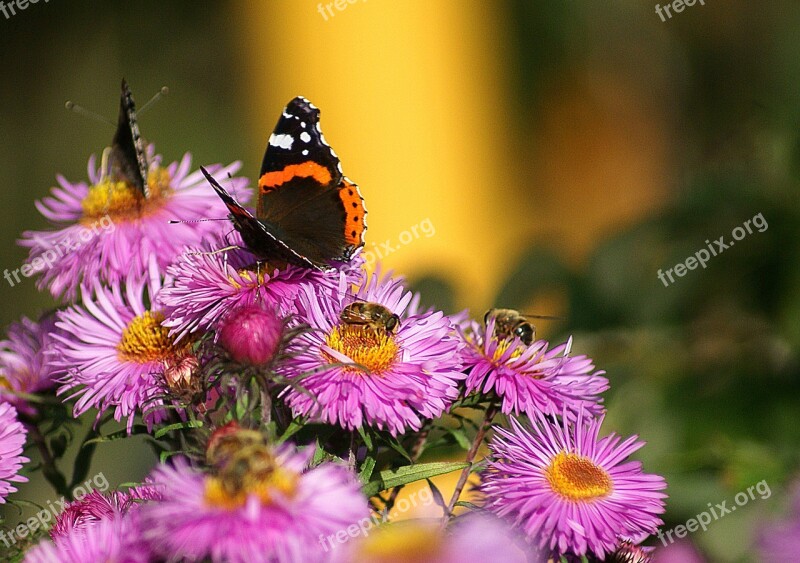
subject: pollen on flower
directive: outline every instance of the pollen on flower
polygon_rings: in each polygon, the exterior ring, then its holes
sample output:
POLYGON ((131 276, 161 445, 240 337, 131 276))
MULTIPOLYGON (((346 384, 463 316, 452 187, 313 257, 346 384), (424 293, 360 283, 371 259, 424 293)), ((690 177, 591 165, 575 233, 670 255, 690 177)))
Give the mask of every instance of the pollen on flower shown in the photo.
MULTIPOLYGON (((514 342, 514 339, 503 338, 498 340, 498 344, 493 356, 492 361, 499 361, 503 355, 514 342)), ((514 359, 522 355, 524 349, 524 345, 517 345, 511 355, 509 359, 514 359)))
POLYGON ((163 203, 164 198, 170 190, 170 177, 167 169, 155 168, 148 175, 148 186, 151 194, 146 200, 130 183, 123 181, 113 181, 107 178, 90 188, 88 193, 81 202, 83 212, 82 223, 91 223, 107 215, 113 220, 132 220, 140 217, 160 207, 163 203))
POLYGON ((0 376, 0 389, 12 390, 12 388, 10 384, 6 378, 2 376, 0 376))
MULTIPOLYGON (((264 285, 268 270, 266 265, 262 265, 261 267, 257 268, 250 267, 237 269, 237 272, 241 279, 245 281, 248 287, 259 287, 264 285)), ((227 277, 233 287, 238 290, 242 288, 242 285, 231 276, 227 277)))
POLYGON ((159 312, 146 311, 142 314, 137 316, 130 321, 124 331, 120 342, 117 348, 120 360, 141 363, 145 363, 153 361, 162 361, 170 357, 176 352, 174 344, 167 328, 162 326, 164 315, 159 312))
POLYGON ((604 497, 612 491, 612 481, 607 472, 587 458, 576 454, 561 451, 552 461, 545 471, 547 479, 553 491, 568 500, 581 501, 604 497))
MULTIPOLYGON (((376 330, 360 325, 336 325, 326 337, 326 342, 329 347, 346 356, 355 363, 366 368, 373 374, 379 375, 391 367, 399 351, 399 347, 393 335, 381 330, 376 330)), ((355 366, 344 368, 355 372, 364 373, 360 368, 355 366)), ((323 352, 323 356, 330 362, 337 362, 339 361, 323 352)))

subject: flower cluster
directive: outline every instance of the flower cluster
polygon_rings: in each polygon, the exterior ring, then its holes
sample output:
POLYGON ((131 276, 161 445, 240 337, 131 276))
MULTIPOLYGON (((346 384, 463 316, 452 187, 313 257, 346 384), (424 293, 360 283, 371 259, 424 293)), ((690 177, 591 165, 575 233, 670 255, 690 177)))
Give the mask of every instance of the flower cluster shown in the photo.
MULTIPOLYGON (((143 485, 124 491, 95 492, 66 505, 46 537, 26 553, 25 561, 223 561, 227 562, 366 561, 410 560, 436 562, 470 559, 512 561, 617 557, 647 561, 649 550, 640 545, 662 522, 666 482, 627 458, 644 444, 635 438, 598 437, 604 414, 602 395, 610 383, 585 355, 571 355, 572 339, 556 346, 536 338, 524 315, 508 310, 486 316, 482 323, 424 306, 402 277, 366 271, 358 252, 327 270, 250 251, 247 234, 232 233, 228 223, 200 219, 225 217, 229 210, 191 165, 190 156, 166 166, 149 146, 144 158, 149 165, 144 187, 116 167, 90 159, 88 182, 72 183, 59 176, 59 187, 36 205, 54 229, 25 233, 20 243, 30 250, 29 262, 41 261, 54 244, 104 217, 115 225, 52 263, 39 277, 39 287, 65 302, 56 312, 12 325, 0 347, 0 503, 13 493, 27 459, 21 455, 28 433, 35 433, 47 479, 64 487, 55 460, 63 453, 48 436, 58 407, 77 419, 89 415, 101 439, 116 424, 115 437, 148 433, 162 458, 143 485), (372 531, 376 514, 388 514, 404 486, 455 471, 462 473, 450 500, 444 499, 442 522, 383 523, 372 531), (488 463, 480 475, 479 498, 464 515, 456 510, 485 440, 490 434, 488 463), (465 461, 419 461, 423 452, 438 460, 458 446, 465 450, 465 461)), ((207 167, 208 174, 225 176, 239 169, 237 163, 207 167)), ((231 177, 231 192, 241 198, 246 180, 231 177)), ((297 174, 331 174, 310 165, 297 174)))

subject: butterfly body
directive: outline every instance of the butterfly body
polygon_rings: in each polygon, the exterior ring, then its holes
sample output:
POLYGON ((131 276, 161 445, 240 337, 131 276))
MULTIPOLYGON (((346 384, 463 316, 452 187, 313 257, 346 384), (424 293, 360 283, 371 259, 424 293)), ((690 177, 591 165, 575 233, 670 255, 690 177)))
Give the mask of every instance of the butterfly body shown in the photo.
POLYGON ((246 246, 260 261, 280 261, 317 270, 332 269, 331 262, 348 262, 363 244, 366 227, 366 210, 358 187, 343 175, 339 159, 324 139, 319 126, 319 110, 304 98, 296 97, 286 106, 268 142, 259 177, 258 203, 255 216, 242 206, 203 169, 205 175, 227 207, 235 228, 239 231, 246 246))

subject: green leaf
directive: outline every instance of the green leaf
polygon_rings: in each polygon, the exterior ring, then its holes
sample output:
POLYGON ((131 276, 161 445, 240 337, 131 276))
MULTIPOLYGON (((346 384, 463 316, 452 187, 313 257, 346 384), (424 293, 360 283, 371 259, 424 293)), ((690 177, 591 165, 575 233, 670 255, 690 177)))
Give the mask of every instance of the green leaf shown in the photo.
POLYGON ((282 435, 277 439, 277 445, 281 444, 299 431, 304 428, 304 424, 295 419, 289 425, 282 435))
POLYGON ((54 458, 59 459, 63 456, 66 450, 68 443, 68 438, 66 434, 62 434, 54 437, 50 440, 50 449, 54 458))
POLYGON ((141 486, 144 483, 140 482, 124 482, 117 485, 117 489, 132 488, 141 486))
POLYGON ((373 443, 372 438, 366 431, 363 427, 358 427, 358 431, 368 450, 371 451, 373 450, 373 443))
POLYGON ((411 465, 392 470, 387 470, 380 472, 379 478, 372 481, 363 487, 363 490, 366 495, 371 497, 382 491, 417 481, 463 469, 470 465, 465 462, 434 462, 430 463, 411 465))
POLYGON ((73 463, 72 479, 69 488, 70 491, 83 481, 88 474, 92 459, 96 449, 97 443, 93 443, 89 444, 89 442, 98 436, 98 431, 90 427, 85 436, 83 442, 73 463))
POLYGON ((450 428, 452 429, 447 429, 448 433, 453 436, 453 437, 460 447, 465 450, 469 450, 471 446, 471 443, 463 429, 459 428, 450 428))
POLYGON ((404 447, 397 440, 392 437, 387 437, 385 440, 388 445, 406 459, 408 462, 413 463, 414 461, 410 455, 404 447))
POLYGON ((428 485, 433 495, 436 504, 446 511, 447 509, 447 503, 444 498, 441 492, 438 488, 430 479, 426 479, 428 485))
POLYGON ((167 450, 160 452, 159 459, 162 464, 164 463, 171 457, 178 454, 182 454, 184 452, 176 451, 165 451, 167 450))
POLYGON ((104 436, 100 436, 86 441, 82 444, 82 448, 95 444, 110 442, 126 438, 130 436, 141 434, 147 434, 147 429, 145 425, 139 424, 133 426, 130 435, 128 434, 127 430, 123 429, 104 436))
POLYGON ((172 431, 185 429, 192 428, 198 428, 203 426, 203 422, 198 420, 190 421, 171 424, 161 428, 156 431, 154 435, 155 439, 159 439, 167 434, 172 431))
MULTIPOLYGON (((33 508, 36 512, 44 509, 44 507, 36 503, 24 500, 25 499, 10 499, 8 502, 9 505, 13 506, 19 510, 20 506, 21 507, 33 508)), ((20 515, 22 512, 20 509, 20 515)))
POLYGON ((317 439, 313 456, 312 461, 312 466, 316 466, 320 464, 326 455, 325 449, 321 446, 319 439, 317 439))
POLYGON ((363 484, 367 484, 369 481, 376 465, 376 459, 368 456, 363 463, 359 474, 359 478, 363 484))

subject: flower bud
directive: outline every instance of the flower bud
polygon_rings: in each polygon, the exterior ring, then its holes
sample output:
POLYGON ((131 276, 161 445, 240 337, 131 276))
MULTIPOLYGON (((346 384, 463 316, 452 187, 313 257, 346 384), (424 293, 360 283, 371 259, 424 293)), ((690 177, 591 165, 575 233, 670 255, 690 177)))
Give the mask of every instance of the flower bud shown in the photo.
POLYGON ((259 366, 267 365, 278 352, 282 338, 283 322, 274 311, 258 305, 248 305, 240 308, 227 315, 221 324, 218 335, 220 343, 234 361, 244 364, 259 366))

